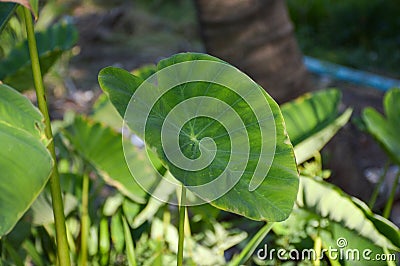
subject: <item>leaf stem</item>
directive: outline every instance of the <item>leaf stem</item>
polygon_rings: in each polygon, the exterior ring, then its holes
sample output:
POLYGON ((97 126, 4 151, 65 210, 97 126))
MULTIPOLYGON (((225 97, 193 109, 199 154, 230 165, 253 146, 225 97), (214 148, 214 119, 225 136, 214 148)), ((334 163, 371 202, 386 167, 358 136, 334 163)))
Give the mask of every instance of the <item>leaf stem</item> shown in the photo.
POLYGON ((50 141, 47 147, 54 161, 53 171, 50 177, 50 185, 56 232, 56 237, 58 256, 60 266, 69 266, 70 264, 69 249, 67 239, 63 204, 60 185, 59 176, 52 132, 50 120, 43 83, 38 53, 31 14, 29 9, 23 7, 27 34, 29 50, 32 65, 32 69, 34 82, 39 110, 40 110, 44 117, 46 127, 45 128, 45 135, 50 141))
POLYGON ((397 173, 396 177, 394 180, 389 198, 386 204, 384 209, 383 216, 385 218, 389 218, 394 200, 395 196, 396 189, 398 185, 400 176, 400 168, 397 173))
POLYGON ((183 258, 184 238, 184 229, 186 212, 186 208, 185 204, 186 200, 186 189, 184 185, 182 183, 181 194, 181 199, 179 205, 179 230, 178 232, 179 236, 178 245, 177 262, 177 266, 182 266, 183 264, 183 258))
POLYGON ((254 252, 257 247, 265 237, 272 228, 274 224, 275 223, 271 222, 265 224, 253 237, 248 243, 238 256, 237 256, 233 259, 229 265, 232 266, 238 266, 244 264, 250 257, 254 252))
POLYGON ((86 266, 87 264, 87 248, 89 229, 89 223, 88 206, 89 184, 89 177, 88 173, 84 173, 83 177, 82 190, 82 211, 81 216, 82 214, 81 223, 81 258, 80 256, 81 262, 81 266, 86 266))
POLYGON ((390 163, 390 161, 387 161, 385 165, 382 173, 380 177, 376 186, 375 187, 370 199, 369 204, 368 204, 370 209, 372 210, 375 204, 379 194, 381 188, 386 176, 390 163))

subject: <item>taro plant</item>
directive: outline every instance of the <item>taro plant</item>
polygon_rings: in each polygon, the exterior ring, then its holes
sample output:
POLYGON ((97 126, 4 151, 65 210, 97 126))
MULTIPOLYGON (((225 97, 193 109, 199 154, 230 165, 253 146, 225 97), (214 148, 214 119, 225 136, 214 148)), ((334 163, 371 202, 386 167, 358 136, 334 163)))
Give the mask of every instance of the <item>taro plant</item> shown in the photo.
MULTIPOLYGON (((399 251, 399 229, 387 220, 372 213, 362 202, 347 195, 338 188, 321 179, 329 177, 329 172, 322 169, 320 150, 349 119, 351 114, 351 109, 347 109, 341 115, 338 110, 341 97, 339 90, 331 89, 306 95, 294 101, 280 106, 286 123, 286 129, 294 145, 294 151, 301 175, 301 185, 293 211, 286 222, 268 223, 258 231, 237 256, 233 258, 229 265, 240 265, 249 260, 272 227, 277 241, 297 239, 297 243, 314 243, 310 246, 317 253, 308 259, 316 265, 327 262, 336 265, 344 265, 355 262, 333 256, 325 252, 327 247, 336 247, 344 252, 356 249, 361 251, 366 249, 371 250, 372 254, 388 254, 392 251, 399 251), (340 211, 335 207, 340 206, 340 211)), ((158 155, 162 164, 174 176, 188 176, 178 181, 191 185, 189 177, 196 177, 196 170, 188 173, 177 168, 166 151, 162 141, 178 142, 180 146, 173 150, 183 149, 191 160, 198 158, 205 152, 216 150, 211 148, 202 149, 201 142, 197 142, 197 130, 201 133, 213 125, 214 121, 198 122, 194 117, 198 119, 214 118, 212 111, 204 116, 201 107, 194 105, 195 113, 188 107, 179 110, 179 105, 188 100, 198 97, 215 97, 229 102, 229 97, 223 93, 224 88, 218 87, 229 78, 223 70, 210 67, 210 79, 191 75, 203 67, 189 64, 187 69, 173 66, 187 61, 195 64, 200 60, 219 60, 205 55, 188 53, 176 55, 161 62, 154 68, 149 67, 132 73, 116 68, 104 68, 99 75, 100 85, 125 121, 125 126, 129 127, 147 142, 149 161, 154 160, 154 154, 158 155), (167 130, 175 139, 163 138, 163 125, 170 123, 176 128, 167 130), (144 125, 133 116, 139 116, 143 119, 148 119, 144 125), (173 70, 167 74, 158 72, 168 67, 173 70), (170 112, 177 116, 176 120, 168 121, 170 112), (183 118, 188 114, 197 114, 192 118, 183 118), (132 104, 143 104, 137 108, 133 108, 132 104), (156 100, 149 102, 145 97, 156 100), (202 125, 198 130, 195 124, 202 125), (195 79, 187 82, 189 77, 195 79)), ((231 189, 241 192, 229 199, 230 191, 215 200, 209 200, 210 204, 220 209, 237 213, 254 220, 266 218, 252 216, 253 212, 240 212, 240 204, 245 203, 251 208, 256 208, 259 212, 264 199, 271 202, 266 193, 257 199, 258 205, 245 196, 251 193, 251 179, 245 186, 245 191, 240 191, 239 183, 231 189)), ((171 202, 166 196, 174 197, 173 190, 162 179, 158 182, 164 189, 164 195, 157 194, 157 188, 147 186, 140 177, 141 173, 137 172, 138 166, 132 166, 129 157, 125 157, 136 182, 145 190, 164 202, 171 202)), ((199 103, 210 109, 216 107, 218 113, 224 113, 224 109, 217 102, 203 100, 199 103)), ((182 246, 183 225, 185 217, 180 200, 180 241, 177 245, 182 246)), ((275 158, 274 163, 280 162, 279 172, 280 176, 289 174, 282 167, 286 163, 275 158)), ((206 192, 193 189, 196 196, 206 198, 211 195, 206 192)), ((149 219, 155 212, 154 204, 152 210, 144 210, 142 214, 149 219)), ((218 137, 230 134, 211 131, 210 137, 218 137)), ((232 83, 244 85, 231 75, 232 83)), ((261 183, 267 185, 271 172, 261 183)), ((363 266, 367 261, 361 257, 359 264, 363 266)), ((206 175, 200 175, 201 179, 213 172, 207 169, 206 175)), ((129 129, 123 132, 129 136, 133 134, 129 129)), ((261 263, 260 258, 255 257, 255 263, 261 263)), ((271 257, 271 266, 277 258, 271 257)), ((282 186, 279 191, 286 191, 286 187, 282 186)), ((238 112, 245 110, 241 104, 238 112)), ((300 250, 308 246, 297 246, 300 250)), ((192 194, 186 200, 193 200, 192 194)), ((181 255, 178 250, 178 262, 181 255)), ((231 102, 236 105, 239 100, 231 102)), ((159 164, 154 168, 159 169, 159 164)))
MULTIPOLYGON (((69 250, 65 226, 63 205, 53 137, 42 77, 42 70, 46 71, 49 67, 60 54, 62 49, 53 54, 44 52, 47 60, 39 56, 33 24, 31 10, 36 18, 38 14, 38 1, 5 1, 25 4, 22 11, 26 26, 27 40, 10 53, 10 56, 1 61, 1 79, 7 82, 26 80, 28 76, 33 76, 33 83, 35 88, 38 105, 40 112, 25 98, 6 85, 1 85, 2 101, 1 116, 2 138, 1 142, 6 145, 2 150, 1 163, 2 167, 1 182, 1 201, 0 236, 7 234, 21 217, 49 180, 55 223, 59 265, 70 265, 69 250), (45 68, 41 69, 40 60, 45 61, 45 68), (6 71, 10 78, 5 75, 6 71)), ((0 29, 2 29, 17 6, 13 3, 1 3, 0 6, 2 15, 0 29)), ((48 39, 57 40, 56 36, 60 29, 50 30, 52 38, 45 35, 37 38, 50 45, 48 39)))
MULTIPOLYGON (((370 262, 360 255, 358 260, 328 252, 329 248, 336 249, 344 254, 354 251, 371 250, 371 259, 376 254, 386 254, 390 251, 398 251, 400 236, 398 228, 389 221, 380 216, 373 214, 363 202, 346 194, 338 188, 323 180, 329 177, 330 172, 323 169, 321 159, 320 150, 350 118, 351 109, 347 109, 343 113, 339 113, 341 94, 338 89, 330 89, 307 94, 293 101, 283 104, 281 108, 289 135, 293 144, 300 173, 300 184, 298 196, 293 210, 288 219, 273 226, 274 238, 266 242, 267 246, 261 247, 254 258, 254 262, 258 265, 275 265, 281 262, 303 259, 308 259, 309 265, 364 265, 370 262), (286 251, 283 256, 267 253, 273 249, 282 249, 286 251), (296 249, 299 253, 289 254, 290 249, 296 249), (309 254, 305 257, 298 254, 309 254)), ((393 263, 389 260, 375 263, 384 265, 393 263)))
MULTIPOLYGON (((111 67, 103 69, 99 75, 99 83, 130 129, 126 134, 134 133, 145 141, 149 162, 156 155, 170 174, 169 180, 161 176, 151 182, 148 176, 142 176, 132 164, 127 155, 127 162, 136 182, 146 191, 162 201, 173 203, 171 199, 163 197, 153 186, 153 182, 166 183, 163 187, 171 187, 181 191, 177 203, 179 207, 179 238, 177 256, 177 265, 183 265, 184 233, 186 206, 195 205, 207 202, 218 208, 245 216, 254 220, 262 220, 267 222, 260 234, 265 235, 271 229, 273 222, 285 220, 291 211, 298 187, 298 176, 292 147, 285 130, 283 119, 278 106, 266 92, 238 70, 217 58, 202 54, 186 53, 176 55, 159 62, 155 73, 145 80, 124 70, 111 67)), ((240 264, 244 258, 240 255, 235 263, 240 264)))
MULTIPOLYGON (((99 82, 109 99, 101 96, 89 117, 66 114, 64 120, 50 124, 40 70, 45 72, 59 54, 70 47, 76 38, 74 31, 65 26, 55 26, 45 33, 34 36, 30 12, 25 8, 23 12, 27 27, 28 41, 18 46, 8 56, 16 55, 19 60, 7 58, 0 62, 0 70, 7 72, 0 80, 22 90, 29 87, 29 82, 21 83, 20 75, 29 75, 31 62, 39 110, 9 85, 0 84, 0 142, 4 145, 0 151, 0 233, 1 239, 0 262, 5 264, 70 265, 70 258, 79 265, 241 265, 252 262, 260 265, 284 263, 284 259, 272 257, 265 261, 257 248, 264 241, 278 247, 306 249, 311 245, 319 255, 304 262, 316 265, 355 265, 345 260, 338 259, 322 251, 329 246, 345 250, 368 249, 376 255, 400 250, 399 229, 387 220, 371 212, 363 203, 323 180, 330 173, 322 168, 320 150, 349 119, 352 110, 339 111, 340 91, 333 89, 312 93, 279 107, 263 89, 241 72, 227 63, 209 55, 194 53, 178 54, 160 61, 156 66, 149 65, 131 73, 111 66, 100 71, 99 82), (220 221, 220 216, 239 215, 252 227, 262 227, 250 238, 229 219, 220 221), (42 44, 35 53, 35 39, 42 44), (48 179, 51 185, 43 189, 48 179)), ((12 3, 0 3, 2 13, 0 26, 4 25, 16 6, 12 3)))
MULTIPOLYGON (((400 122, 400 88, 394 88, 386 92, 383 103, 386 118, 384 117, 374 109, 370 107, 363 110, 362 117, 366 131, 373 136, 385 151, 392 162, 399 166, 400 166, 400 142, 399 138, 400 130, 399 124, 400 122)), ((386 205, 383 212, 383 216, 387 218, 390 216, 392 205, 395 197, 395 193, 399 183, 400 173, 399 169, 394 180, 392 186, 386 205)), ((387 170, 390 163, 387 163, 375 189, 370 201, 370 207, 373 208, 386 175, 387 170)))

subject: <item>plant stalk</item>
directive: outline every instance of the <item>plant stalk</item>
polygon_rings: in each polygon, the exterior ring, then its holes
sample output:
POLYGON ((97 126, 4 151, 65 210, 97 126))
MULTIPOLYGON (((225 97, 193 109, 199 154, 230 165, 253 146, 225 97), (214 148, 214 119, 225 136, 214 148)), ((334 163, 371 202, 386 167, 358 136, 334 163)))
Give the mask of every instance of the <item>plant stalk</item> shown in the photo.
POLYGON ((322 241, 320 237, 321 236, 317 236, 315 240, 314 241, 314 249, 316 253, 316 257, 313 260, 313 266, 320 266, 321 263, 320 262, 321 255, 322 241))
POLYGON ((86 266, 87 264, 87 248, 89 229, 89 220, 88 209, 89 181, 89 177, 88 173, 84 173, 83 177, 82 190, 82 205, 81 236, 81 266, 86 266))
POLYGON ((251 256, 254 252, 257 247, 265 237, 272 228, 274 224, 275 223, 271 222, 265 224, 253 237, 248 243, 238 256, 237 256, 233 259, 229 265, 230 266, 238 266, 244 264, 251 256))
POLYGON ((40 110, 44 117, 45 126, 45 135, 50 141, 47 147, 52 157, 54 164, 52 173, 49 180, 51 192, 55 224, 57 248, 59 265, 62 266, 69 266, 70 262, 69 249, 67 239, 63 204, 56 157, 54 144, 50 120, 46 99, 45 91, 41 72, 39 59, 31 13, 28 9, 24 7, 24 15, 26 27, 29 50, 32 66, 33 77, 39 110, 40 110))
POLYGON ((179 225, 178 232, 179 236, 178 245, 177 262, 177 266, 182 266, 183 264, 183 259, 184 239, 184 232, 186 212, 186 208, 185 204, 186 200, 186 189, 184 185, 182 184, 181 198, 179 206, 179 225))
POLYGON ((392 206, 394 201, 396 189, 398 185, 400 176, 400 168, 397 173, 396 177, 394 180, 389 198, 386 204, 384 209, 383 216, 385 218, 389 218, 389 217, 391 213, 392 206))
POLYGON ((382 173, 380 177, 376 186, 375 187, 370 199, 369 204, 368 204, 370 209, 372 210, 375 204, 379 194, 381 188, 386 176, 390 163, 390 161, 387 161, 385 165, 382 173))

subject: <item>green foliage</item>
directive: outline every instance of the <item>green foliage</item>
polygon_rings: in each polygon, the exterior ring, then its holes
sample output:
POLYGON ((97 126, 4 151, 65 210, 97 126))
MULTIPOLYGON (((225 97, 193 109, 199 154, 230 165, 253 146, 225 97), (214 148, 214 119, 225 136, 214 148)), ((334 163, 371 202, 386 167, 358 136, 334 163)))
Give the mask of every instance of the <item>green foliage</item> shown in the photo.
POLYGON ((0 3, 0 33, 2 32, 4 28, 14 11, 17 6, 15 3, 0 3))
MULTIPOLYGON (((359 250, 359 260, 342 258, 336 254, 325 252, 325 259, 332 262, 341 263, 338 265, 364 265, 369 262, 360 253, 367 249, 371 250, 370 258, 374 258, 375 254, 384 254, 386 248, 393 251, 398 251, 400 247, 400 236, 398 228, 389 221, 377 215, 372 214, 365 204, 360 204, 359 200, 351 198, 338 188, 333 185, 326 182, 306 177, 300 177, 301 182, 300 191, 295 208, 290 217, 285 221, 275 225, 274 230, 282 239, 287 239, 300 250, 304 248, 312 248, 307 243, 310 239, 314 241, 318 238, 322 240, 322 245, 326 250, 330 247, 336 249, 344 254, 353 250, 359 250)), ((386 261, 383 261, 375 265, 386 265, 386 261)))
POLYGON ((8 233, 22 216, 42 190, 47 181, 52 170, 53 161, 46 147, 48 141, 45 137, 44 132, 43 116, 26 98, 7 85, 0 85, 0 142, 3 146, 0 150, 0 168, 2 169, 0 175, 0 237, 8 233))
MULTIPOLYGON (((37 41, 39 57, 41 65, 41 71, 44 75, 49 70, 65 51, 70 50, 77 40, 77 30, 72 24, 66 23, 60 23, 54 25, 43 32, 36 33, 35 36, 37 41)), ((0 80, 14 87, 20 91, 26 90, 33 87, 33 79, 27 41, 17 44, 6 57, 0 60, 0 80), (19 78, 23 75, 23 79, 19 78)))
MULTIPOLYGON (((109 128, 83 117, 76 117, 74 121, 70 126, 66 128, 65 133, 68 139, 78 154, 96 168, 107 183, 118 188, 124 194, 133 200, 141 203, 145 203, 146 194, 139 186, 131 176, 127 165, 126 164, 121 141, 122 135, 109 128)), ((136 163, 138 168, 145 172, 148 171, 148 176, 151 181, 152 176, 151 166, 146 166, 140 157, 144 156, 144 151, 129 145, 133 150, 124 150, 128 160, 132 160, 136 163)))
POLYGON ((350 117, 351 113, 351 109, 347 109, 343 114, 339 116, 339 106, 341 98, 341 92, 335 89, 330 89, 306 94, 291 102, 286 103, 281 106, 282 114, 285 121, 288 134, 295 148, 295 152, 297 164, 300 164, 313 157, 336 133, 342 126, 346 124, 350 117))
MULTIPOLYGON (((257 161, 250 160, 245 172, 233 189, 221 197, 211 202, 216 207, 243 215, 252 219, 273 221, 282 220, 289 214, 292 207, 293 197, 296 193, 297 181, 297 175, 294 163, 294 158, 291 145, 285 132, 283 119, 278 106, 264 91, 265 99, 260 98, 258 104, 268 104, 274 116, 276 131, 276 148, 273 163, 265 180, 254 192, 248 190, 253 170, 257 161), (287 191, 284 195, 278 191, 283 188, 287 191), (256 209, 248 206, 261 206, 256 209)), ((218 176, 217 172, 209 172, 210 169, 218 169, 224 166, 215 164, 211 167, 202 171, 189 173, 179 169, 169 162, 162 152, 162 144, 157 140, 158 130, 169 112, 176 104, 189 98, 202 95, 208 95, 223 101, 232 106, 238 114, 242 114, 248 126, 247 130, 252 137, 250 157, 257 160, 257 144, 259 150, 260 134, 258 129, 249 127, 252 120, 247 117, 248 113, 241 109, 244 103, 239 103, 240 98, 223 87, 216 84, 200 82, 196 82, 178 86, 162 97, 159 103, 153 109, 157 113, 146 127, 146 136, 152 136, 152 139, 144 139, 148 144, 156 150, 159 157, 175 178, 187 184, 189 176, 192 184, 212 180, 214 176, 218 176), (187 93, 182 92, 185 88, 187 93)), ((115 68, 104 68, 99 75, 99 81, 102 88, 108 95, 113 104, 119 112, 123 116, 131 97, 138 87, 143 83, 142 79, 123 70, 115 68)), ((188 126, 193 131, 186 134, 201 134, 198 138, 217 136, 224 133, 218 131, 219 124, 209 124, 207 131, 203 130, 205 125, 211 122, 201 118, 190 121, 188 126)), ((193 60, 205 60, 218 61, 218 59, 206 55, 186 53, 177 55, 162 61, 158 64, 158 71, 172 65, 193 60)), ((229 149, 229 140, 220 137, 216 143, 218 147, 225 147, 229 149)), ((219 161, 227 163, 224 155, 220 155, 219 161)), ((141 137, 139 128, 132 128, 141 137)), ((180 146, 185 147, 188 143, 182 142, 180 146)))
MULTIPOLYGON (((270 136, 261 135, 253 124, 260 123, 242 98, 221 85, 199 81, 178 85, 158 101, 147 127, 150 136, 143 136, 138 129, 129 124, 154 150, 148 150, 128 144, 132 140, 121 133, 122 120, 132 95, 142 83, 156 72, 181 63, 199 60, 228 64, 208 55, 187 53, 179 54, 130 73, 116 68, 107 68, 101 71, 99 81, 109 98, 104 97, 96 103, 91 117, 75 116, 57 124, 58 132, 51 141, 45 137, 43 116, 28 100, 7 85, 0 85, 0 194, 0 265, 57 265, 56 235, 49 190, 44 188, 54 163, 46 147, 52 140, 57 148, 62 188, 70 254, 75 262, 82 256, 84 245, 80 246, 82 239, 87 239, 87 261, 92 265, 171 265, 177 262, 178 231, 176 225, 177 209, 148 196, 131 175, 132 167, 147 178, 148 185, 164 200, 178 197, 175 187, 165 181, 175 178, 186 184, 212 180, 214 171, 191 174, 177 169, 161 150, 159 129, 168 114, 178 103, 193 97, 203 95, 212 96, 228 104, 240 115, 251 138, 250 157, 245 174, 228 193, 206 205, 188 208, 190 220, 184 229, 185 241, 184 265, 226 265, 229 256, 242 250, 239 255, 233 256, 232 265, 246 263, 273 225, 274 235, 268 234, 267 240, 279 246, 300 248, 336 246, 338 238, 343 237, 348 241, 345 249, 370 249, 374 254, 400 250, 399 229, 387 220, 369 210, 364 203, 347 195, 336 187, 320 179, 329 175, 322 167, 319 151, 350 118, 351 109, 339 114, 340 92, 334 89, 311 93, 293 102, 282 105, 281 109, 267 93, 257 86, 261 96, 254 100, 254 104, 269 106, 274 122, 274 137, 276 145, 268 174, 260 185, 252 192, 250 175, 259 159, 261 143, 270 141, 270 136), (290 217, 282 223, 267 223, 249 240, 245 240, 249 228, 259 228, 254 221, 238 222, 235 216, 224 211, 236 213, 255 220, 280 221, 290 217), (295 153, 299 171, 311 177, 300 177, 300 191, 295 200, 299 181, 295 161, 295 153), (81 203, 85 197, 89 198, 88 207, 81 203), (160 183, 156 177, 157 172, 164 177, 160 183), (145 159, 147 151, 153 166, 145 159)), ((368 109, 362 114, 366 127, 382 145, 394 161, 398 162, 398 134, 400 89, 392 91, 385 96, 386 119, 373 110, 368 109)), ((77 36, 73 25, 61 23, 36 34, 43 73, 47 72, 58 58, 75 44, 77 36)), ((19 43, 0 63, 0 80, 24 90, 32 86, 29 54, 25 43, 19 43)), ((188 122, 181 130, 188 134, 199 134, 200 138, 221 135, 215 141, 218 148, 232 146, 222 127, 202 117, 188 122)), ((13 30, 21 27, 21 22, 16 18, 9 20, 15 5, 0 3, 0 32, 8 22, 10 42, 2 42, 2 48, 12 43, 12 34, 24 35, 13 30)), ((300 1, 302 8, 315 10, 327 17, 326 23, 317 18, 316 28, 324 27, 333 21, 329 14, 341 11, 335 8, 328 10, 325 4, 333 2, 325 1, 300 1)), ((160 13, 175 19, 176 8, 169 9, 165 1, 152 1, 150 8, 161 6, 160 13)), ((192 140, 182 137, 180 141, 183 153, 194 159, 199 154, 199 144, 194 151, 185 148, 192 140)), ((372 8, 379 8, 373 2, 357 4, 359 14, 370 17, 372 8)), ((349 265, 354 263, 325 256, 320 264, 349 265)), ((212 166, 223 167, 231 154, 218 157, 212 166)), ((241 84, 243 75, 239 71, 234 75, 229 75, 225 79, 241 84)), ((338 37, 338 42, 348 40, 343 30, 338 37)), ((211 101, 203 104, 211 109, 216 108, 211 101)), ((44 25, 55 17, 51 17, 39 24, 44 25)), ((188 201, 193 200, 193 194, 188 192, 188 201)), ((304 266, 319 262, 304 261, 304 266)), ((285 263, 274 258, 274 264, 285 263)), ((348 27, 353 34, 356 28, 348 27)))
POLYGON ((400 132, 400 88, 394 88, 389 91, 385 94, 384 101, 384 110, 387 118, 384 117, 374 109, 370 107, 364 109, 362 114, 362 118, 365 124, 367 131, 378 141, 389 156, 396 164, 400 165, 400 142, 399 138, 400 132))
MULTIPOLYGON (((302 189, 298 196, 298 206, 308 211, 313 212, 323 218, 329 219, 328 221, 340 224, 340 227, 344 227, 348 230, 355 231, 355 235, 367 239, 378 247, 387 248, 394 250, 400 250, 400 233, 392 223, 380 217, 380 221, 382 221, 385 228, 390 229, 377 228, 365 213, 366 209, 355 204, 350 197, 345 194, 339 189, 332 185, 324 182, 305 177, 301 177, 301 183, 302 189)), ((335 225, 332 234, 334 240, 340 237, 343 229, 335 225)), ((356 245, 363 241, 352 238, 347 239, 350 248, 352 244, 356 245)))
MULTIPOLYGON (((387 118, 384 117, 374 109, 370 107, 363 109, 362 118, 364 123, 364 127, 378 142, 386 152, 391 160, 398 165, 400 165, 400 142, 398 137, 400 133, 399 127, 400 117, 400 88, 393 88, 385 94, 383 106, 387 118)), ((398 172, 393 182, 392 188, 384 210, 383 217, 389 217, 390 215, 392 206, 395 196, 396 191, 400 178, 400 172, 398 172)), ((373 206, 381 186, 385 177, 385 173, 382 177, 375 190, 371 201, 373 206)))

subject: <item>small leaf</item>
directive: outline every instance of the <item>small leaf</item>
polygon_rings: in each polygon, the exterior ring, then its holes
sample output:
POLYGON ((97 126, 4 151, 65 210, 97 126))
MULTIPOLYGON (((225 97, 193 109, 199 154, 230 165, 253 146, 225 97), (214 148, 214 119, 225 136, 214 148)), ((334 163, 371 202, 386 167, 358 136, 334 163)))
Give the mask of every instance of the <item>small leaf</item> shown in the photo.
POLYGON ((315 153, 321 150, 330 139, 334 136, 337 131, 347 123, 351 115, 351 110, 347 109, 344 113, 339 116, 338 110, 341 97, 340 91, 333 89, 329 89, 306 94, 281 106, 282 113, 286 124, 286 128, 295 150, 296 161, 298 165, 313 157, 315 153))
MULTIPOLYGON (((55 24, 55 25, 43 32, 36 33, 35 36, 37 41, 38 51, 41 67, 42 74, 44 75, 64 52, 72 48, 75 43, 76 43, 78 34, 76 28, 71 24, 63 23, 55 24)), ((25 40, 24 42, 17 44, 13 50, 8 55, 8 56, 0 60, 0 79, 2 82, 10 85, 21 91, 27 90, 33 87, 33 78, 29 53, 27 41, 25 40), (22 80, 21 77, 25 77, 22 80)))
POLYGON ((286 124, 286 128, 292 143, 295 146, 319 131, 328 125, 338 117, 338 109, 341 97, 340 91, 336 89, 329 89, 306 94, 294 100, 281 105, 282 114, 286 124))
POLYGON ((362 118, 366 126, 367 131, 377 140, 392 160, 398 164, 400 164, 400 141, 399 137, 400 133, 400 89, 396 88, 387 92, 384 98, 384 107, 387 118, 384 117, 374 109, 370 107, 364 109, 362 114, 362 118))
POLYGON ((352 111, 351 109, 347 109, 343 114, 338 117, 338 118, 331 122, 322 129, 299 143, 294 147, 296 159, 298 165, 313 157, 315 153, 321 150, 325 145, 337 132, 341 128, 347 123, 350 118, 352 111))

